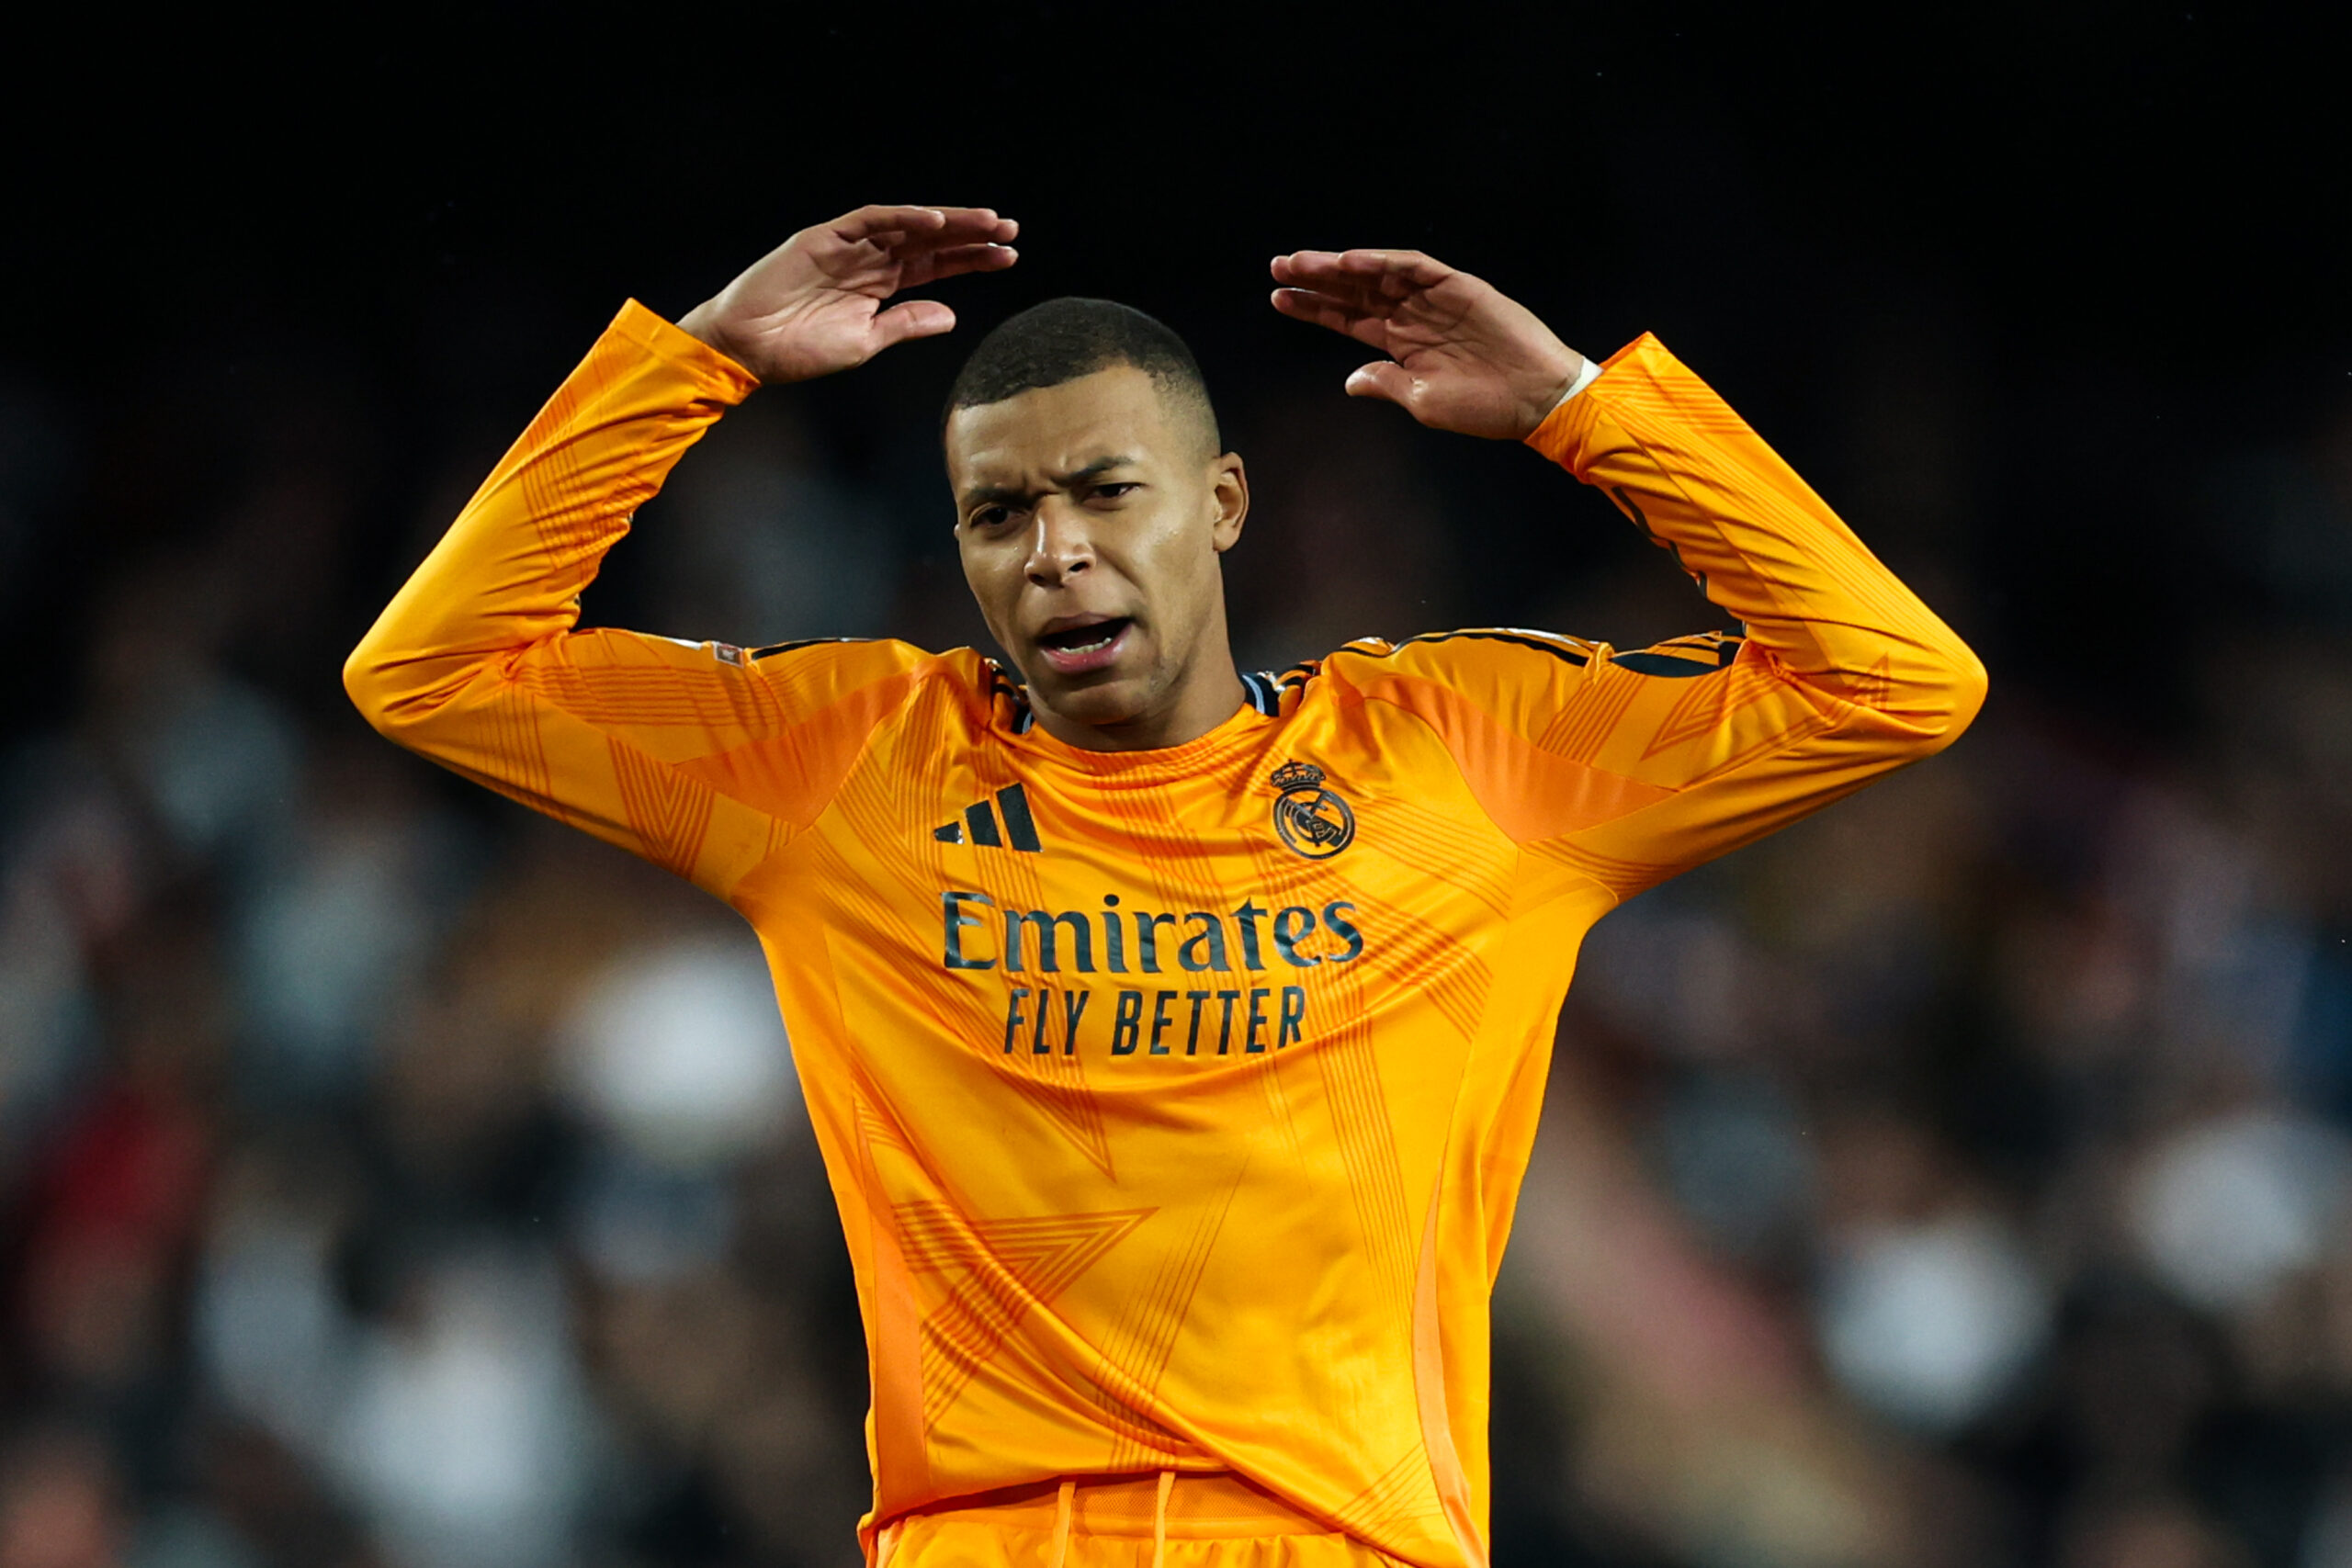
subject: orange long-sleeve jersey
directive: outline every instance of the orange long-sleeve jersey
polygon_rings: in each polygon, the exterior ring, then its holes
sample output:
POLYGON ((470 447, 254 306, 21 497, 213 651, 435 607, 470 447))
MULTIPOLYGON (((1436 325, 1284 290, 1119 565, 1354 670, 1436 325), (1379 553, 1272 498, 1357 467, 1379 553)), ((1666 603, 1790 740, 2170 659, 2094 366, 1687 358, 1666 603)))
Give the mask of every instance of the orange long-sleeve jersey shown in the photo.
POLYGON ((1032 725, 1020 688, 989 659, 877 640, 742 649, 575 626, 578 595, 680 456, 754 383, 741 368, 632 302, 526 432, 348 660, 347 689, 382 732, 456 771, 673 870, 732 904, 763 943, 853 1258, 871 1364, 874 1504, 865 1532, 933 1501, 1077 1473, 1236 1471, 1332 1528, 1423 1568, 1486 1562, 1488 1300, 1536 1122, 1554 1024, 1583 933, 1617 902, 1941 748, 1973 716, 1984 680, 1975 658, 1712 390, 1645 335, 1548 419, 1530 443, 1608 495, 1747 626, 1629 652, 1553 634, 1494 628, 1353 643, 1278 676, 1247 676, 1250 702, 1209 734, 1160 752, 1079 750, 1032 725))

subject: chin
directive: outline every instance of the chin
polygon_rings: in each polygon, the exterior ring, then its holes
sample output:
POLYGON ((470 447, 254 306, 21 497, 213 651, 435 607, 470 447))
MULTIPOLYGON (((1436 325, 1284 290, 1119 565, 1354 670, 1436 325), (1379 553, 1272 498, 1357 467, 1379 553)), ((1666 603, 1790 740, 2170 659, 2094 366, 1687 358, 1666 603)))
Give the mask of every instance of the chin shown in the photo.
POLYGON ((1099 680, 1081 686, 1069 686, 1044 694, 1053 711, 1068 720, 1097 728, 1113 728, 1146 716, 1150 707, 1148 682, 1137 676, 1121 676, 1099 680))

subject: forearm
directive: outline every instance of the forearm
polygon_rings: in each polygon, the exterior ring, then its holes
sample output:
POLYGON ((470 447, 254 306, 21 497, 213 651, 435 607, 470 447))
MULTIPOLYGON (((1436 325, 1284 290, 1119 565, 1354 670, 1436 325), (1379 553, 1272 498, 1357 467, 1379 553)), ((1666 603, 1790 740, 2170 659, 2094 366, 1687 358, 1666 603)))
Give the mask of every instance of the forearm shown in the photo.
POLYGON ((1710 599, 1746 625, 1749 643, 1788 675, 1829 698, 1878 713, 1925 739, 1947 739, 1963 728, 1981 702, 1985 676, 1973 651, 1873 556, 1807 485, 1708 387, 1646 336, 1610 360, 1606 372, 1560 406, 1529 441, 1607 495, 1699 581, 1710 599))
POLYGON ((633 511, 658 491, 670 468, 710 424, 757 384, 740 368, 632 300, 537 417, 355 649, 345 667, 345 687, 369 721, 388 732, 408 732, 485 677, 496 678, 523 651, 572 630, 579 600, 608 549, 627 532, 633 511))

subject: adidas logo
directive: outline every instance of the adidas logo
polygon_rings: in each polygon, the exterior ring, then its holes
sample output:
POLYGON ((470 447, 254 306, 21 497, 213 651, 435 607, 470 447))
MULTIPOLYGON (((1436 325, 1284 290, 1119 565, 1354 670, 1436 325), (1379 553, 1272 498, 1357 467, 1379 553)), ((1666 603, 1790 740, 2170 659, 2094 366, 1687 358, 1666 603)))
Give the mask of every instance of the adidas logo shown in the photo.
POLYGON ((996 792, 994 801, 1002 813, 1003 830, 1001 834, 997 816, 989 800, 983 799, 967 807, 960 820, 953 820, 933 829, 933 838, 942 842, 1003 848, 1009 839, 1011 849, 1023 852, 1043 852, 1022 784, 1015 784, 996 792))

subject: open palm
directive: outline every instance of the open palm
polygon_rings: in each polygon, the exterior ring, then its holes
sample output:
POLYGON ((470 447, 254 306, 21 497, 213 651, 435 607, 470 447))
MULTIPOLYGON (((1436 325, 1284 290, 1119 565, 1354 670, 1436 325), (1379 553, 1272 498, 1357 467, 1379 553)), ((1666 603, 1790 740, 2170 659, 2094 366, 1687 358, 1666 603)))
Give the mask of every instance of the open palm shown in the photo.
POLYGON ((1347 392, 1399 403, 1427 426, 1491 438, 1521 439, 1537 426, 1572 386, 1584 363, 1535 316, 1479 278, 1415 251, 1351 250, 1340 253, 1304 251, 1275 258, 1273 303, 1283 313, 1340 332, 1388 356, 1362 367, 1347 378, 1347 392))
POLYGON ((935 299, 888 301, 900 291, 967 272, 998 270, 1014 264, 1017 224, 988 209, 870 206, 797 232, 680 321, 681 326, 736 360, 763 382, 800 381, 857 366, 895 343, 945 333, 956 324, 954 311, 935 299))

